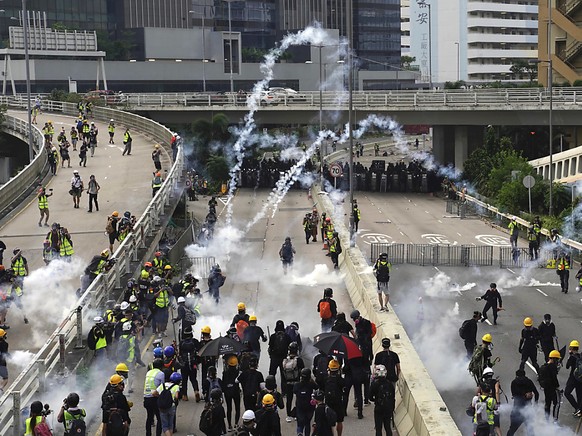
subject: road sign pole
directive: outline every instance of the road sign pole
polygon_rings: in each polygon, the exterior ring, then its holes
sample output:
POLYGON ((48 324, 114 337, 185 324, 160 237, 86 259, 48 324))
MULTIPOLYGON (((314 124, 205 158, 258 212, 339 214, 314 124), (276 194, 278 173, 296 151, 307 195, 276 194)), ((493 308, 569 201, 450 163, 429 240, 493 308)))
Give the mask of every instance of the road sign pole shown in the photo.
POLYGON ((532 214, 532 210, 531 195, 531 188, 528 188, 528 192, 529 206, 529 212, 530 216, 532 214))

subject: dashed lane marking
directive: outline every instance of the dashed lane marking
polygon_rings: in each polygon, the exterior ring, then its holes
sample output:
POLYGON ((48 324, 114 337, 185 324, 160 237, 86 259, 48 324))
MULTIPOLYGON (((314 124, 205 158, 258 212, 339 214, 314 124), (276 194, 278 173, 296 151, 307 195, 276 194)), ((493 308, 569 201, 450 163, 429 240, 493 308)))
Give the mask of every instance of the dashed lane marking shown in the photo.
POLYGON ((535 368, 533 366, 528 360, 526 363, 529 368, 536 374, 537 374, 537 372, 535 368))
POLYGON ((507 268, 508 271, 515 275, 517 274, 512 270, 509 268, 507 268))
POLYGON ((458 236, 462 236, 458 231, 457 234, 458 236))
POLYGON ((547 294, 541 290, 537 288, 536 287, 536 291, 537 291, 546 297, 549 295, 547 294))
POLYGON ((442 221, 441 220, 437 220, 438 222, 442 224, 442 221))
POLYGON ((434 266, 434 268, 435 270, 440 272, 440 269, 438 267, 434 266))
POLYGON ((490 326, 492 326, 492 323, 487 319, 484 321, 490 326))

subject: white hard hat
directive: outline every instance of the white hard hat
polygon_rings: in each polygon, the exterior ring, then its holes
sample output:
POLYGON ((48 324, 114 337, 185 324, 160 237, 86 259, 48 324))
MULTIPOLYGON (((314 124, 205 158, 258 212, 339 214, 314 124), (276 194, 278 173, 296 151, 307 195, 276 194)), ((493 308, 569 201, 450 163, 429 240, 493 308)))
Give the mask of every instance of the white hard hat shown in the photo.
POLYGON ((177 303, 185 303, 185 298, 181 296, 177 299, 177 303))
POLYGON ((255 420, 255 414, 252 410, 248 410, 244 412, 242 416, 243 421, 250 421, 255 420))
POLYGON ((114 122, 114 119, 110 119, 110 122, 114 122))
POLYGON ((491 369, 493 368, 488 367, 483 370, 483 375, 492 374, 495 372, 491 369))
POLYGON ((123 311, 129 308, 129 306, 130 306, 128 302, 125 301, 121 303, 120 309, 123 311))
POLYGON ((122 327, 123 331, 130 331, 132 327, 132 323, 129 321, 128 321, 124 323, 122 327))
POLYGON ((97 323, 103 323, 104 321, 104 319, 102 317, 98 316, 94 318, 94 322, 97 323))
POLYGON ((156 276, 153 277, 153 281, 155 282, 159 282, 163 280, 162 279, 161 277, 156 275, 156 276))
POLYGON ((131 303, 135 303, 137 300, 137 299, 135 295, 131 295, 129 298, 129 302, 131 303))

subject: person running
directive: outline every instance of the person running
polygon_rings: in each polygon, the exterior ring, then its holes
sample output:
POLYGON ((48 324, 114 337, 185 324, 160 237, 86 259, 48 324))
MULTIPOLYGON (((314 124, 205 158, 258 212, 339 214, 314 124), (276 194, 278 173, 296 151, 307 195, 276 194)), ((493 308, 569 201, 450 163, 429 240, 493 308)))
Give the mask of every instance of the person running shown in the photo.
POLYGON ((476 301, 486 300, 486 302, 482 314, 481 322, 485 322, 487 318, 487 310, 492 309, 494 321, 494 325, 497 325, 498 311, 503 310, 502 303, 502 299, 497 287, 496 283, 490 283, 490 286, 483 296, 479 297, 476 297, 476 301))
POLYGON ((285 275, 287 274, 287 270, 292 266, 293 262, 294 256, 296 252, 291 242, 291 238, 289 236, 285 238, 285 242, 282 245, 279 251, 279 256, 282 263, 283 269, 285 275))

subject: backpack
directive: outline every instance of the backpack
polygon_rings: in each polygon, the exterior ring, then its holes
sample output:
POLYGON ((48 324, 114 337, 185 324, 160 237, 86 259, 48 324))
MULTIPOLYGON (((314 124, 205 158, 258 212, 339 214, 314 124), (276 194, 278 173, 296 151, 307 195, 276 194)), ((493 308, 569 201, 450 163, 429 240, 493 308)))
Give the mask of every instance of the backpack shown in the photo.
POLYGON ((288 337, 284 331, 277 331, 272 337, 272 341, 273 343, 271 348, 275 355, 281 356, 287 354, 288 342, 288 337))
POLYGON ((288 357, 284 359, 282 364, 286 382, 291 382, 299 380, 299 376, 298 359, 297 357, 288 357))
POLYGON ((73 417, 72 421, 71 421, 69 429, 68 434, 72 436, 86 436, 86 423, 85 423, 82 410, 79 410, 78 413, 69 412, 73 417))
POLYGON ((34 428, 34 436, 52 436, 52 433, 47 423, 46 424, 46 419, 47 418, 43 417, 41 422, 37 424, 34 428))
POLYGON ((114 231, 113 225, 113 221, 112 218, 108 218, 107 224, 105 230, 107 234, 112 234, 114 231))
POLYGON ((582 357, 578 357, 576 361, 575 367, 573 372, 573 376, 578 382, 582 382, 582 357))
POLYGON ((296 329, 290 326, 287 326, 285 330, 286 335, 290 338, 291 342, 298 342, 299 334, 298 334, 296 329))
POLYGON ((161 177, 157 176, 155 176, 153 182, 154 185, 161 185, 162 182, 161 177))
POLYGON ((464 340, 469 339, 466 337, 468 332, 468 327, 470 320, 465 320, 459 329, 459 334, 460 338, 464 340))
POLYGON ((393 408, 395 403, 394 401, 395 397, 394 392, 388 384, 389 382, 385 383, 381 383, 378 387, 378 392, 376 398, 375 405, 385 409, 393 408))
POLYGON ((326 320, 331 318, 332 316, 331 306, 330 302, 326 300, 322 300, 319 305, 319 308, 320 318, 326 320))
POLYGON ((484 351, 482 346, 476 346, 474 350, 470 361, 468 366, 468 370, 472 375, 478 379, 482 378, 483 368, 484 370, 483 353, 484 351))
POLYGON ((196 324, 196 320, 197 322, 196 316, 192 310, 186 307, 185 306, 185 311, 183 321, 192 325, 196 324))
POLYGON ((538 374, 538 381, 541 387, 544 389, 549 386, 550 382, 550 373, 548 363, 544 363, 539 367, 538 374))
POLYGON ((209 377, 207 377, 207 381, 209 382, 208 393, 209 394, 214 389, 222 389, 218 378, 215 378, 213 379, 209 377))
POLYGON ((199 428, 203 433, 208 434, 211 430, 213 422, 213 407, 211 403, 207 403, 200 417, 199 428))
POLYGON ((325 413, 329 426, 333 427, 336 425, 337 421, 337 415, 335 411, 330 407, 326 405, 325 408, 325 413))
POLYGON ((237 334, 241 340, 242 341, 243 340, 244 332, 249 325, 248 322, 243 319, 240 319, 235 325, 237 333, 237 334))
POLYGON ((292 259, 293 255, 293 251, 292 246, 290 243, 284 243, 281 250, 283 259, 288 260, 292 259))
POLYGON ((374 338, 377 332, 377 327, 375 323, 370 321, 371 327, 371 338, 374 338))
POLYGON ((329 359, 326 355, 320 355, 317 357, 317 361, 313 369, 313 372, 317 381, 323 381, 325 377, 327 374, 328 369, 329 359))
POLYGON ((164 382, 163 386, 162 391, 157 398, 157 405, 160 410, 167 410, 171 409, 174 404, 174 401, 171 390, 174 386, 176 385, 172 384, 168 387, 166 387, 164 382))
POLYGON ((123 418, 118 410, 113 410, 109 412, 109 419, 107 423, 107 436, 125 436, 126 428, 124 423, 123 418))
POLYGON ((335 405, 342 403, 342 389, 338 380, 342 378, 338 376, 328 376, 325 380, 325 384, 324 388, 325 394, 325 400, 326 404, 330 404, 335 405))
POLYGON ((388 263, 384 264, 380 263, 382 262, 377 262, 376 267, 376 277, 379 282, 385 282, 389 281, 390 275, 390 268, 388 263))
POLYGON ((480 395, 475 405, 475 419, 477 423, 488 423, 488 411, 489 407, 488 402, 489 396, 480 395))

